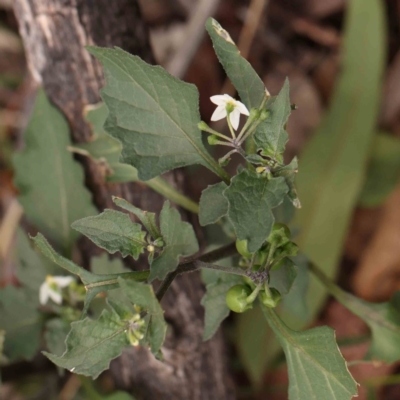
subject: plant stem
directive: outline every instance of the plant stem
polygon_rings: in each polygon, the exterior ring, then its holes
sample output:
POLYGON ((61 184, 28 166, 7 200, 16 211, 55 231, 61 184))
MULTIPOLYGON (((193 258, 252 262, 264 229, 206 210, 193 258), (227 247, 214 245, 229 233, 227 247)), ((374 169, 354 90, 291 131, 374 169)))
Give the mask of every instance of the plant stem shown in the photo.
POLYGON ((248 304, 253 303, 261 289, 263 285, 263 283, 259 283, 254 290, 246 299, 246 301, 248 304))
POLYGON ((203 131, 219 137, 223 138, 223 139, 228 141, 232 141, 232 139, 225 135, 215 130, 210 127, 206 126, 208 127, 202 127, 201 130, 203 131))
POLYGON ((197 262, 207 263, 208 264, 213 262, 236 254, 236 248, 235 243, 231 243, 231 244, 224 246, 212 251, 205 254, 199 257, 193 258, 189 258, 181 262, 175 271, 171 272, 167 276, 161 284, 157 291, 156 296, 159 301, 163 298, 168 289, 174 280, 177 276, 183 273, 192 272, 197 270, 201 268, 197 262))
POLYGON ((229 127, 231 134, 233 139, 236 139, 236 136, 230 120, 230 113, 228 113, 227 118, 228 127, 229 127))
POLYGON ((227 267, 222 266, 201 261, 200 262, 199 260, 194 262, 197 269, 200 268, 212 269, 215 270, 232 274, 243 276, 248 276, 248 274, 243 270, 241 268, 227 267))
POLYGON ((198 214, 199 210, 199 205, 195 202, 179 192, 166 181, 160 177, 157 177, 145 182, 143 182, 155 191, 162 195, 164 197, 172 201, 183 208, 193 213, 198 214))

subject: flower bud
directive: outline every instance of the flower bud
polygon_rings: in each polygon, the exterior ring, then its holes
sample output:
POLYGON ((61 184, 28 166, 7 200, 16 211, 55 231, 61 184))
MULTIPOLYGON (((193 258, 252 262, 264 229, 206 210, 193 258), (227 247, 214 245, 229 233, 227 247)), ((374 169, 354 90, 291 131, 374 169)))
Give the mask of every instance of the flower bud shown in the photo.
POLYGON ((217 145, 219 141, 219 138, 218 137, 214 135, 210 135, 207 139, 209 144, 212 145, 217 145))

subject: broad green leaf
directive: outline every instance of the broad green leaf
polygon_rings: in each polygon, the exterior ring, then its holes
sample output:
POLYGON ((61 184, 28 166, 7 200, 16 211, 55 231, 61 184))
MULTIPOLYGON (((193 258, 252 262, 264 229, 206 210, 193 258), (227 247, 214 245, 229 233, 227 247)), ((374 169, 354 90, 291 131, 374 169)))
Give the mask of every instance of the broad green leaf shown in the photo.
POLYGON ((138 180, 137 171, 132 165, 122 164, 119 161, 122 149, 122 145, 119 141, 107 134, 103 127, 108 115, 108 110, 104 103, 99 104, 86 107, 85 112, 86 119, 92 125, 93 140, 86 143, 75 144, 69 149, 75 152, 89 157, 98 163, 102 164, 105 170, 105 177, 108 182, 129 182, 138 180))
POLYGON ((390 363, 400 360, 400 292, 396 293, 390 302, 378 303, 371 303, 358 298, 344 291, 328 279, 326 275, 315 266, 311 265, 311 270, 326 287, 333 296, 353 313, 361 318, 370 327, 372 334, 372 342, 367 355, 368 358, 384 361, 390 363))
POLYGON ((68 252, 79 234, 70 229, 71 223, 78 219, 95 213, 96 211, 91 201, 91 195, 84 185, 83 169, 73 158, 73 156, 66 148, 71 144, 68 125, 61 113, 49 103, 43 90, 39 90, 31 119, 25 133, 25 150, 15 155, 14 161, 15 173, 15 184, 20 192, 19 200, 29 221, 39 230, 43 232, 52 239, 57 246, 68 252))
POLYGON ((174 168, 196 164, 201 164, 229 181, 229 177, 207 151, 202 143, 201 132, 197 126, 200 121, 198 106, 198 92, 195 86, 183 82, 173 77, 160 67, 147 64, 137 56, 133 56, 118 48, 112 49, 90 47, 89 52, 98 58, 103 67, 107 83, 102 92, 102 97, 108 108, 109 112, 104 128, 109 134, 120 141, 122 145, 121 161, 135 167, 141 180, 148 180, 174 168))
POLYGON ((70 323, 60 318, 54 318, 46 322, 45 329, 45 333, 44 335, 48 351, 57 356, 61 356, 66 349, 65 341, 70 330, 70 323))
POLYGON ((297 275, 297 267, 291 259, 285 258, 283 266, 276 270, 272 270, 270 273, 270 279, 269 286, 275 288, 283 295, 285 295, 289 293, 296 279, 297 275))
MULTIPOLYGON (((103 128, 105 122, 108 114, 108 109, 103 103, 93 106, 86 107, 86 117, 93 129, 93 141, 81 144, 75 144, 70 150, 91 158, 103 166, 105 175, 107 182, 116 183, 134 182, 139 181, 137 170, 132 165, 119 163, 122 147, 120 142, 108 134, 103 128)), ((163 196, 194 213, 198 213, 198 205, 180 193, 161 177, 156 177, 145 182, 146 185, 163 196)))
POLYGON ((31 301, 23 289, 17 288, 12 286, 8 286, 0 290, 0 329, 6 331, 4 347, 4 355, 11 361, 23 358, 27 360, 31 360, 38 350, 40 343, 40 336, 43 322, 39 313, 36 308, 36 303, 31 301))
POLYGON ((153 354, 157 354, 159 351, 165 339, 167 325, 164 319, 164 312, 154 293, 152 286, 132 281, 127 281, 121 278, 119 280, 120 286, 126 295, 132 303, 148 313, 149 318, 146 340, 149 344, 153 354))
POLYGON ((269 116, 265 121, 257 130, 254 136, 254 140, 258 148, 262 150, 262 155, 268 157, 281 163, 283 162, 283 153, 288 139, 288 135, 285 129, 291 111, 291 107, 289 95, 289 82, 287 78, 280 92, 268 105, 269 116))
POLYGON ((113 197, 113 201, 117 206, 126 210, 132 213, 137 216, 147 230, 154 239, 161 237, 161 234, 158 228, 156 221, 156 214, 148 211, 144 211, 134 206, 125 200, 117 197, 113 197))
POLYGON ((179 212, 170 206, 170 203, 166 200, 160 214, 160 227, 163 240, 165 245, 161 253, 151 264, 151 270, 149 280, 157 279, 161 280, 164 279, 167 274, 175 270, 179 263, 179 258, 182 256, 189 256, 197 252, 199 248, 195 233, 192 226, 188 223, 182 221, 179 212))
POLYGON ((120 252, 124 258, 130 254, 136 261, 144 249, 146 245, 145 238, 146 234, 142 229, 141 225, 132 222, 128 214, 112 210, 107 209, 97 216, 87 217, 74 222, 71 227, 80 232, 86 236, 98 246, 106 250, 110 253, 120 252))
POLYGON ((224 68, 227 75, 238 92, 243 103, 249 108, 258 108, 261 104, 266 94, 266 89, 264 83, 254 70, 250 63, 240 55, 240 52, 231 38, 228 32, 213 18, 209 18, 206 23, 206 28, 212 40, 215 51, 220 62, 224 68))
POLYGON ((130 344, 125 331, 129 328, 129 321, 123 321, 115 311, 111 307, 111 310, 105 309, 98 320, 92 320, 88 318, 71 324, 71 330, 66 340, 66 351, 61 357, 47 352, 43 352, 50 360, 58 366, 67 369, 72 372, 83 375, 90 376, 95 379, 105 370, 109 367, 110 361, 121 355, 123 348, 130 344))
POLYGON ((40 233, 36 237, 32 238, 36 245, 44 256, 72 274, 79 276, 86 289, 86 294, 83 312, 83 316, 87 311, 90 303, 96 295, 102 292, 118 288, 119 286, 118 277, 121 276, 125 279, 130 279, 140 281, 145 281, 148 277, 148 271, 135 271, 123 273, 101 274, 94 274, 82 268, 71 261, 63 257, 56 252, 54 250, 47 241, 40 233))
POLYGON ((350 400, 357 395, 357 384, 349 372, 345 361, 339 350, 335 340, 334 330, 328 327, 320 327, 301 332, 294 331, 287 327, 272 309, 262 308, 265 316, 280 341, 286 356, 289 374, 289 400, 306 400, 315 399, 350 400))
POLYGON ((221 273, 216 280, 206 285, 206 292, 201 301, 201 303, 205 309, 205 320, 204 325, 203 340, 209 340, 215 334, 223 320, 229 315, 230 311, 225 301, 226 293, 230 288, 236 284, 242 283, 243 281, 241 277, 233 274, 221 273))
POLYGON ((248 248, 249 252, 253 253, 258 250, 269 235, 274 221, 274 217, 272 212, 272 208, 277 207, 282 201, 288 190, 284 177, 274 178, 269 180, 253 171, 245 169, 233 178, 230 186, 225 190, 224 195, 229 202, 228 216, 234 226, 238 239, 248 241, 248 248))
MULTIPOLYGON (((349 2, 346 19, 342 67, 329 110, 320 127, 300 156, 299 171, 297 182, 299 195, 304 207, 297 213, 296 224, 301 230, 297 242, 301 250, 331 278, 335 276, 341 258, 343 245, 354 208, 357 203, 362 186, 373 141, 373 135, 379 110, 379 101, 381 89, 381 78, 386 59, 385 52, 385 22, 383 4, 380 0, 354 0, 349 2)), ((326 291, 311 277, 307 300, 312 316, 316 315, 326 297, 326 291)))
POLYGON ((371 157, 367 171, 366 178, 363 188, 359 197, 359 206, 368 208, 379 206, 389 195, 399 183, 400 179, 400 141, 397 137, 386 134, 380 134, 375 137, 371 157))
POLYGON ((199 204, 200 208, 199 217, 200 225, 204 226, 215 223, 221 218, 227 214, 228 210, 228 203, 226 199, 223 195, 223 191, 228 187, 224 182, 221 182, 213 185, 209 185, 206 189, 202 191, 199 204))

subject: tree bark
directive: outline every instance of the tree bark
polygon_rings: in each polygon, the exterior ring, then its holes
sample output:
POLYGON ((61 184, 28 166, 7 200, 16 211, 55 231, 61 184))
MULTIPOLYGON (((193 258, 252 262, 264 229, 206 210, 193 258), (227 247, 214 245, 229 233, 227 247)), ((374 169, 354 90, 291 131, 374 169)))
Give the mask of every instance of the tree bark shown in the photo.
MULTIPOLYGON (((91 131, 83 116, 83 107, 100 102, 99 91, 103 83, 103 75, 99 64, 85 49, 86 45, 118 46, 152 63, 153 59, 146 27, 141 17, 137 0, 14 0, 14 9, 18 20, 30 71, 34 79, 44 87, 50 99, 64 114, 70 125, 73 142, 84 142, 91 139, 91 131)), ((199 303, 203 293, 203 289, 198 274, 190 274, 180 278, 172 285, 163 302, 170 328, 163 351, 166 360, 162 363, 156 360, 145 348, 132 348, 124 352, 121 358, 112 363, 111 370, 119 386, 136 393, 143 399, 199 400, 204 399, 234 399, 233 385, 227 370, 223 339, 220 333, 206 343, 202 343, 203 310, 199 303)), ((86 159, 80 159, 84 164, 87 184, 93 194, 96 205, 101 209, 112 206, 111 195, 118 195, 145 209, 159 212, 164 200, 141 183, 111 185, 106 183, 97 165, 86 159)), ((174 172, 167 175, 169 182, 177 187, 183 188, 183 179, 181 173, 174 172)))

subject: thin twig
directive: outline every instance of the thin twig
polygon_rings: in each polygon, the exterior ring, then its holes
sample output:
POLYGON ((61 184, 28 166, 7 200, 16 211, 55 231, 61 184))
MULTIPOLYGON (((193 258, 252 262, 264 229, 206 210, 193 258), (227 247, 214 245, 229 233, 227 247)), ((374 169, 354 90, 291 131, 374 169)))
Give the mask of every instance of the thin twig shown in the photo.
POLYGON ((174 280, 179 274, 184 273, 196 271, 200 268, 198 262, 207 263, 211 263, 236 254, 236 248, 235 243, 231 243, 231 244, 224 246, 212 251, 205 254, 199 257, 194 257, 183 260, 179 265, 176 270, 168 274, 164 280, 161 284, 157 291, 156 296, 159 301, 163 298, 168 289, 174 280))

